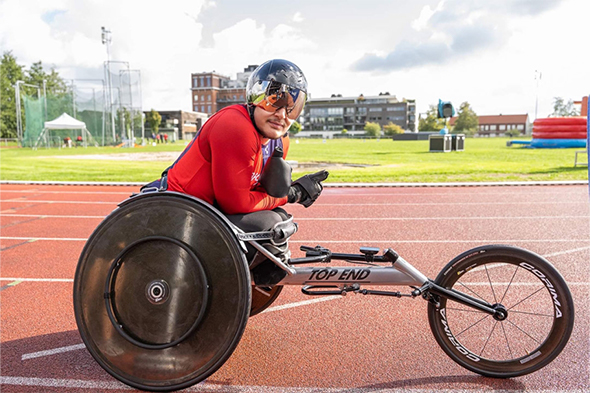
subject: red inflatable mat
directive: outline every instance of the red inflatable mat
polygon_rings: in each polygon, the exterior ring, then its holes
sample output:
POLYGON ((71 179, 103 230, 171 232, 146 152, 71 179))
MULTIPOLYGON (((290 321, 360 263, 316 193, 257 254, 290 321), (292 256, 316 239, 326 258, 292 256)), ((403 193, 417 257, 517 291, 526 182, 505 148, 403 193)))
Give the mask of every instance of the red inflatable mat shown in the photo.
POLYGON ((540 139, 586 139, 587 135, 586 131, 574 132, 539 132, 534 128, 532 134, 533 138, 540 139))
POLYGON ((555 118, 546 118, 536 119, 533 123, 535 127, 543 125, 551 125, 549 126, 561 125, 565 126, 568 125, 580 125, 586 127, 587 122, 586 117, 557 117, 555 118))

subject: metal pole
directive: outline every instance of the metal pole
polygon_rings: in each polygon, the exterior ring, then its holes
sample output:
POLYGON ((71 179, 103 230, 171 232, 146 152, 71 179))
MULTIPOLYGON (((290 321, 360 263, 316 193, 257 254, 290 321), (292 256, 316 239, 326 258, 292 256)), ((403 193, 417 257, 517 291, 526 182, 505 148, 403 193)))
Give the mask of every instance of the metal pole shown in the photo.
POLYGON ((75 87, 74 80, 72 80, 72 97, 73 113, 73 117, 76 118, 76 114, 77 114, 76 110, 75 97, 75 87))
POLYGON ((19 147, 23 147, 22 141, 23 137, 22 129, 21 110, 20 88, 20 84, 24 83, 24 81, 17 81, 15 87, 15 96, 17 124, 17 133, 18 143, 19 147))
POLYGON ((146 144, 145 143, 145 137, 144 118, 142 104, 142 96, 141 77, 140 70, 138 70, 139 96, 139 100, 140 100, 139 104, 139 108, 141 116, 141 120, 142 138, 142 145, 146 144))
POLYGON ((112 85, 110 67, 110 44, 112 40, 110 30, 105 29, 105 27, 101 27, 102 31, 102 43, 106 45, 107 51, 107 60, 105 69, 107 74, 107 81, 109 88, 109 106, 111 114, 111 122, 113 142, 116 140, 115 127, 114 115, 113 111, 112 92, 112 85))
POLYGON ((48 120, 47 115, 48 117, 47 108, 47 102, 46 85, 46 80, 43 80, 43 87, 44 105, 45 112, 44 115, 44 121, 46 121, 48 120))
POLYGON ((539 84, 540 80, 542 77, 542 73, 536 70, 535 71, 536 89, 536 94, 535 113, 535 120, 537 119, 538 107, 538 96, 539 84))

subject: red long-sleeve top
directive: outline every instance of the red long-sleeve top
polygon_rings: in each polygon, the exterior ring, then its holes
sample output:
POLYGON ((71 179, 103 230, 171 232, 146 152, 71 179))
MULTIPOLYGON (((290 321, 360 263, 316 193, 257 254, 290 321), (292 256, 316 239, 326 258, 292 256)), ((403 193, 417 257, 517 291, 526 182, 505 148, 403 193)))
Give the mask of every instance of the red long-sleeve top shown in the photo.
MULTIPOLYGON (((241 214, 264 210, 270 210, 287 203, 287 197, 279 198, 270 197, 258 183, 264 163, 263 148, 281 144, 286 158, 289 146, 289 139, 287 135, 276 141, 265 139, 256 130, 244 105, 233 105, 219 111, 204 124, 198 135, 194 138, 168 172, 168 190, 182 192, 199 198, 211 204, 216 204, 224 214, 241 214)), ((265 156, 273 153, 269 151, 265 156)))

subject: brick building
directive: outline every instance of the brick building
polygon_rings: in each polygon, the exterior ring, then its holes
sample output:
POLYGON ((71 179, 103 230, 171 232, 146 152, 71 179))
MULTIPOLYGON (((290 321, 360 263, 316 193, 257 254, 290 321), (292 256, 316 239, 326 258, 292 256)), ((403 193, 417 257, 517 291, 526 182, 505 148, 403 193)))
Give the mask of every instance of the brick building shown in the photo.
MULTIPOLYGON (((191 140, 204 123, 208 118, 207 114, 194 112, 178 111, 158 111, 162 119, 161 120, 158 132, 167 134, 170 141, 175 141, 180 139, 185 140, 191 140)), ((151 137, 152 132, 147 121, 144 125, 145 129, 145 134, 147 138, 151 137)), ((145 111, 144 114, 147 115, 150 111, 145 111)))
POLYGON ((229 77, 214 72, 195 73, 191 74, 191 81, 192 101, 191 106, 195 112, 201 112, 210 115, 225 107, 236 104, 246 103, 245 90, 249 76, 257 67, 257 65, 250 65, 242 72, 238 73, 235 81, 229 77))
MULTIPOLYGON (((490 137, 505 136, 505 132, 514 129, 518 130, 522 134, 530 134, 531 128, 527 114, 505 115, 499 114, 501 115, 478 116, 479 122, 479 128, 475 136, 490 137)), ((454 117, 450 119, 450 126, 453 127, 458 117, 454 117)))

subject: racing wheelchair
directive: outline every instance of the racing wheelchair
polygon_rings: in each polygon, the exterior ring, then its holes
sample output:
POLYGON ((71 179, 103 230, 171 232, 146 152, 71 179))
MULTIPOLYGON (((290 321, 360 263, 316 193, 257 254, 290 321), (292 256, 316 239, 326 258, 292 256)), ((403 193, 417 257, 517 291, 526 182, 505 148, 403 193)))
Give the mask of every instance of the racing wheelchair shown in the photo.
POLYGON ((359 254, 340 254, 319 246, 301 246, 306 256, 299 258, 280 257, 269 251, 269 245, 286 244, 298 227, 291 218, 264 232, 244 233, 212 206, 194 197, 169 191, 157 191, 133 196, 123 202, 96 228, 84 247, 76 270, 73 295, 76 320, 82 339, 92 356, 108 373, 128 385, 147 391, 171 391, 185 388, 204 380, 224 364, 238 344, 249 318, 270 306, 285 285, 300 285, 304 294, 312 296, 357 294, 395 297, 421 298, 428 302, 429 325, 438 344, 451 359, 467 369, 488 377, 507 378, 531 373, 549 364, 566 346, 574 325, 574 303, 566 283, 557 270, 541 256, 519 248, 500 245, 481 246, 462 253, 447 264, 434 280, 428 278, 391 249, 361 247, 359 254), (249 266, 245 256, 247 243, 283 274, 270 275, 249 266), (349 262, 349 266, 326 267, 333 260, 349 262), (407 286, 407 292, 391 291, 385 286, 407 286))

